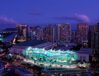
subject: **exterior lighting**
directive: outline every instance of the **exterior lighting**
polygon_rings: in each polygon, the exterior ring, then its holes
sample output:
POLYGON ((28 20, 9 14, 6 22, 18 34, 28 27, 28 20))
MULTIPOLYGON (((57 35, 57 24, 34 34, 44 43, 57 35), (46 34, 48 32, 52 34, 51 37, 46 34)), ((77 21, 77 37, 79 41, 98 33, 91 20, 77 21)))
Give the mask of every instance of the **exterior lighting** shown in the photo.
POLYGON ((34 61, 38 64, 42 63, 44 66, 48 66, 49 64, 53 67, 55 67, 55 64, 57 67, 61 67, 64 66, 66 68, 72 68, 76 67, 75 63, 74 63, 77 59, 78 61, 78 56, 76 52, 68 50, 67 51, 55 50, 50 49, 52 50, 47 50, 39 48, 35 48, 29 47, 23 51, 23 55, 27 58, 28 58, 28 59, 24 61, 31 60, 34 62, 34 61))

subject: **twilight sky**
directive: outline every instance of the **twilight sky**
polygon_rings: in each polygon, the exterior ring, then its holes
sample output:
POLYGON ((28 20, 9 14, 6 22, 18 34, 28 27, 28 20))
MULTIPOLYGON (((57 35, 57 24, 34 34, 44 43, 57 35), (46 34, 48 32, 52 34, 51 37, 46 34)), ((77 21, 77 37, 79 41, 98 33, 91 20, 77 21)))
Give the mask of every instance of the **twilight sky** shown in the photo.
MULTIPOLYGON (((55 23, 73 23, 82 22, 86 22, 90 23, 91 22, 95 22, 99 20, 99 0, 0 0, 0 23, 23 23, 34 24, 38 24, 55 23)), ((1 24, 0 27, 1 29, 1 24)))

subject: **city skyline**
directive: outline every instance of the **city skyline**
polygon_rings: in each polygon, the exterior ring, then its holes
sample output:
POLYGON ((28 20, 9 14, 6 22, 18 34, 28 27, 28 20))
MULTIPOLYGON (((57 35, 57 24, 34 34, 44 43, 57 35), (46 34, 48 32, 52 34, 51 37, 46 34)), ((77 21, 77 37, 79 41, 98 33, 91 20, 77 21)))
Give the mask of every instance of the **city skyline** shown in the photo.
MULTIPOLYGON (((98 6, 99 1, 95 0, 94 1, 92 0, 83 1, 79 0, 74 1, 70 0, 41 0, 43 1, 39 0, 31 0, 27 1, 27 0, 22 1, 18 0, 13 0, 15 1, 11 0, 10 1, 2 0, 4 1, 0 1, 0 24, 14 24, 19 23, 36 24, 42 24, 59 23, 66 23, 75 24, 81 22, 91 23, 98 22, 99 18, 98 13, 99 13, 98 8, 99 4, 98 6)), ((13 25, 6 25, 2 28, 6 27, 10 27, 8 26, 12 27, 13 25)), ((0 27, 1 29, 3 25, 0 25, 0 27)))

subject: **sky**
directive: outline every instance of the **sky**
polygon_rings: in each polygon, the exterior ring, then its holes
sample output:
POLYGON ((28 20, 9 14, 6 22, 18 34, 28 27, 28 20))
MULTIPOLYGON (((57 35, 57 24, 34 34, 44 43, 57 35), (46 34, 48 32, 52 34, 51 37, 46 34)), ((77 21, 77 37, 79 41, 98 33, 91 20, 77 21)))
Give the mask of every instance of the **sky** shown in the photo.
MULTIPOLYGON (((0 24, 16 23, 20 23, 35 24, 41 24, 58 23, 75 23, 82 22, 93 23, 99 21, 99 0, 0 0, 0 24)), ((2 25, 0 25, 0 28, 2 28, 2 25)))

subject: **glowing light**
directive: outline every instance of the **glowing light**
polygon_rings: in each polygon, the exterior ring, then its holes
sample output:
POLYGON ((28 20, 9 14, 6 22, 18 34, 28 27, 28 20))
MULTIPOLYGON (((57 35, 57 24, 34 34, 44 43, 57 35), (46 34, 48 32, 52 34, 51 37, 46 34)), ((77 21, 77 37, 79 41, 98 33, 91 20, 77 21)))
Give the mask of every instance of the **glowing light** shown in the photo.
POLYGON ((3 41, 4 40, 2 35, 0 33, 0 41, 3 41))
POLYGON ((73 65, 76 63, 74 63, 78 58, 78 57, 77 53, 69 50, 65 51, 58 50, 54 50, 50 49, 52 50, 47 50, 39 48, 35 48, 29 47, 23 51, 23 55, 27 57, 25 58, 29 58, 27 59, 34 61, 39 64, 41 63, 46 66, 50 64, 53 68, 55 65, 58 67, 62 65, 64 65, 64 67, 70 68, 77 67, 73 65))

